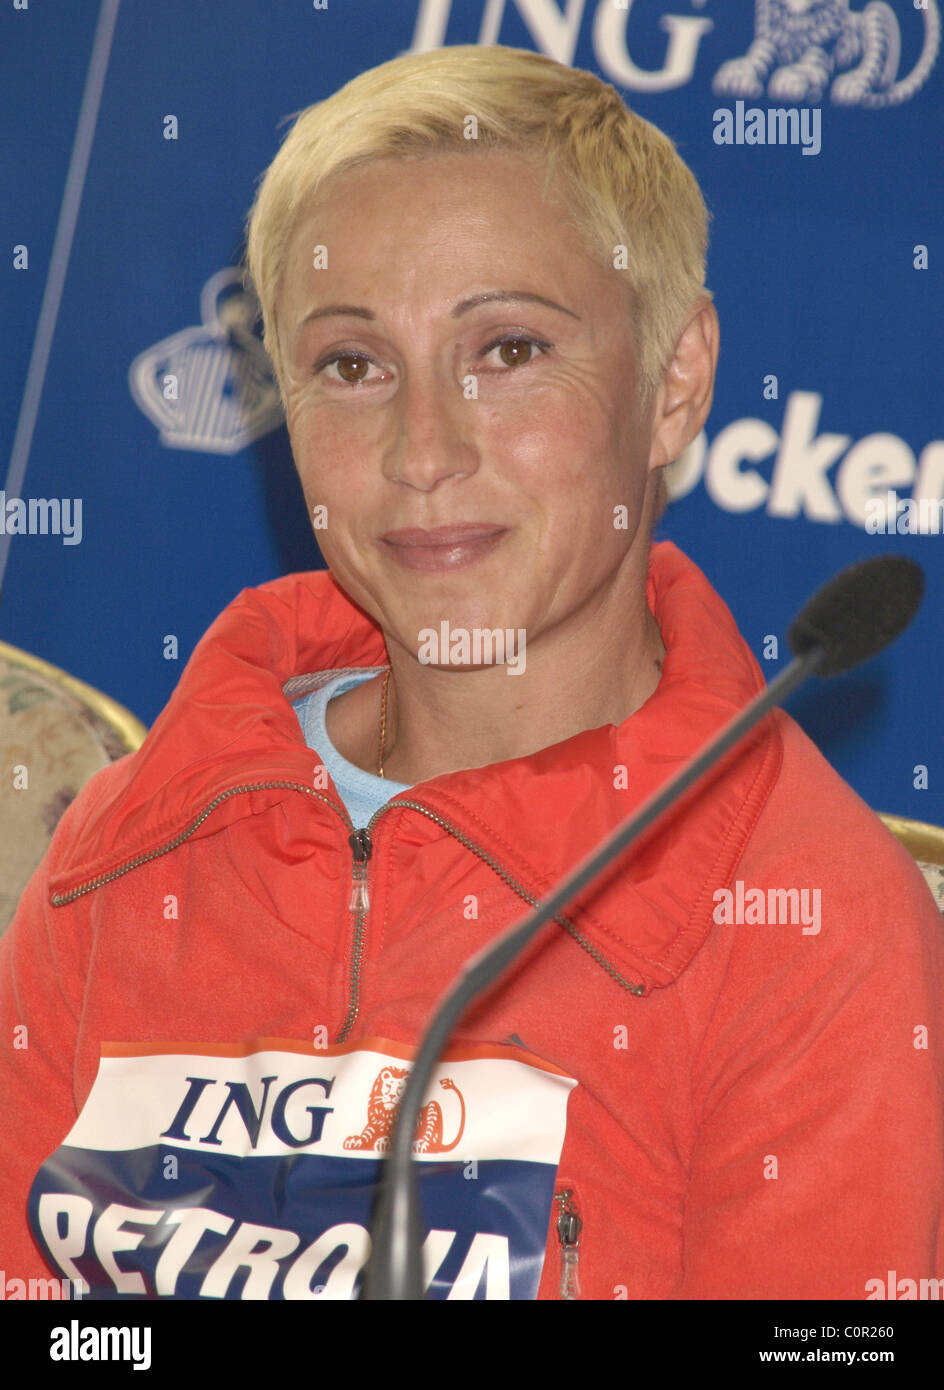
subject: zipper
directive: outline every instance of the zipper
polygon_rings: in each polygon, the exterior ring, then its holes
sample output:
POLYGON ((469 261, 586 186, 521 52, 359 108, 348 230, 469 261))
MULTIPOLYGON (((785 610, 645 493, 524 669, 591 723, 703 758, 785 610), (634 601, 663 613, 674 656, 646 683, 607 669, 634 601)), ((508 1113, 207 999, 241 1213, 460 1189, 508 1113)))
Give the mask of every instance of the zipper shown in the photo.
MULTIPOLYGON (((388 803, 373 815, 368 825, 368 830, 385 810, 398 807, 409 807, 424 815, 444 829, 485 863, 519 896, 533 907, 540 907, 541 900, 531 894, 489 853, 448 821, 422 804, 414 801, 399 798, 388 803)), ((635 984, 625 978, 586 936, 567 918, 557 915, 553 917, 614 981, 631 994, 642 997, 645 993, 645 984, 635 984)))
POLYGON ((561 1254, 559 1296, 562 1300, 575 1301, 580 1299, 579 1271, 579 1246, 582 1222, 577 1210, 572 1188, 564 1188, 553 1195, 558 1208, 557 1233, 561 1254))
MULTIPOLYGON (((177 848, 187 840, 216 808, 232 796, 246 792, 276 789, 297 790, 321 802, 342 820, 348 831, 348 840, 352 853, 352 887, 348 906, 353 918, 351 969, 348 1012, 335 1043, 345 1042, 359 1012, 366 917, 369 910, 368 863, 372 853, 371 831, 379 818, 389 810, 399 808, 413 809, 444 829, 485 863, 521 898, 536 909, 541 901, 527 891, 493 856, 448 821, 421 803, 399 798, 384 804, 371 817, 366 827, 356 829, 346 810, 322 793, 303 783, 285 779, 243 784, 227 789, 212 800, 186 828, 165 844, 127 861, 108 873, 93 878, 66 893, 55 893, 50 897, 52 906, 62 906, 177 848)), ((642 997, 646 986, 628 981, 583 933, 567 918, 556 914, 554 918, 614 981, 631 994, 642 997)))
MULTIPOLYGON (((370 833, 379 817, 389 810, 397 807, 413 809, 432 820, 482 860, 515 892, 533 907, 540 906, 540 900, 532 895, 489 853, 448 821, 421 803, 399 797, 379 808, 371 817, 366 827, 348 836, 353 855, 351 909, 355 916, 352 952, 351 981, 348 1014, 335 1043, 345 1042, 358 1014, 366 916, 369 906, 367 863, 372 852, 370 833)), ((635 985, 620 974, 589 939, 565 917, 554 917, 611 977, 630 993, 639 996, 644 993, 644 985, 635 985)))
POLYGON ((349 903, 349 911, 353 917, 353 926, 348 1011, 341 1029, 335 1040, 336 1044, 342 1043, 347 1037, 359 1011, 361 975, 367 914, 370 908, 367 864, 373 851, 369 831, 376 817, 372 817, 367 828, 352 831, 348 838, 353 858, 352 867, 352 882, 349 903))
POLYGON ((372 846, 367 829, 354 830, 349 836, 349 843, 353 853, 352 890, 348 909, 355 914, 366 913, 370 906, 368 887, 367 862, 372 854, 372 846))
POLYGON ((355 829, 347 813, 328 797, 305 784, 286 780, 274 780, 262 782, 241 784, 228 789, 209 802, 199 814, 182 832, 166 843, 144 854, 127 861, 108 873, 93 878, 66 893, 55 893, 51 895, 51 906, 67 905, 79 897, 119 878, 125 874, 177 848, 189 838, 218 806, 234 795, 248 792, 275 789, 292 789, 300 791, 321 801, 344 820, 350 830, 355 829))

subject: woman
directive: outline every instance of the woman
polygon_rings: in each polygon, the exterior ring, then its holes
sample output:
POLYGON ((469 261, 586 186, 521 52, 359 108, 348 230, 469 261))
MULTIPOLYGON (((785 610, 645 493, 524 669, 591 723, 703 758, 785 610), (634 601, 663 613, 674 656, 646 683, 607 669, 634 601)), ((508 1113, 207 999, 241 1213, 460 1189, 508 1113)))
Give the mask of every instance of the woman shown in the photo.
MULTIPOLYGON (((695 181, 668 141, 597 79, 520 50, 457 47, 388 62, 302 114, 263 180, 248 223, 248 259, 307 505, 329 572, 292 575, 243 592, 208 630, 141 751, 95 776, 66 814, 3 946, 4 1092, 17 1141, 3 1156, 7 1269, 74 1279, 95 1294, 249 1298, 348 1298, 359 1290, 375 1184, 411 1056, 435 1003, 468 958, 521 916, 764 684, 722 599, 676 546, 651 542, 665 468, 701 430, 710 407, 718 347, 717 317, 703 281, 707 215, 695 181)), ((429 1294, 441 1298, 864 1298, 889 1268, 917 1280, 943 1274, 940 1030, 916 1042, 944 995, 944 951, 936 909, 910 859, 786 714, 776 713, 698 796, 530 949, 524 962, 460 1023, 416 1129, 429 1294), (768 903, 795 896, 818 911, 783 921, 717 911, 739 883, 768 903)))

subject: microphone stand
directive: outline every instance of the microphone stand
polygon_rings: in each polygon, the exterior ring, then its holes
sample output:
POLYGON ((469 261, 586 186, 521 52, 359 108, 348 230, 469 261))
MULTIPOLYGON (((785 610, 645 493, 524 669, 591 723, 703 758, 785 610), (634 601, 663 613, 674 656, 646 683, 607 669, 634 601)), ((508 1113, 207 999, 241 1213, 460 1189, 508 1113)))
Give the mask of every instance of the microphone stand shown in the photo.
POLYGON ((826 662, 826 647, 816 644, 794 659, 775 679, 721 729, 715 737, 656 792, 567 877, 533 914, 511 927, 467 962, 461 975, 444 998, 428 1028, 409 1075, 398 1112, 372 1228, 372 1252, 365 1269, 364 1300, 422 1300, 424 1287, 418 1197, 412 1163, 412 1145, 420 1107, 434 1068, 454 1026, 476 996, 492 985, 546 922, 561 913, 581 891, 596 879, 629 843, 641 835, 692 786, 701 780, 756 723, 826 662))

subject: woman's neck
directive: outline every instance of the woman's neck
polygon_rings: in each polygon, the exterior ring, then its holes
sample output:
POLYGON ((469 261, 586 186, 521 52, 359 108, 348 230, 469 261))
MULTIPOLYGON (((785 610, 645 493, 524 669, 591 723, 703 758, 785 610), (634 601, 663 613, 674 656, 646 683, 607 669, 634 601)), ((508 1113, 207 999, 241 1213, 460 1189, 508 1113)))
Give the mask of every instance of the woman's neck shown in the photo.
MULTIPOLYGON (((526 756, 592 728, 621 723, 645 703, 659 684, 665 648, 657 624, 643 601, 635 622, 600 624, 572 625, 570 631, 543 633, 541 641, 528 646, 521 674, 511 674, 512 664, 447 669, 421 664, 414 655, 388 639, 391 673, 387 691, 386 726, 382 764, 386 779, 411 785, 446 773, 526 756)), ((328 736, 342 756, 370 773, 378 774, 383 678, 363 683, 328 704, 326 718, 328 736)))

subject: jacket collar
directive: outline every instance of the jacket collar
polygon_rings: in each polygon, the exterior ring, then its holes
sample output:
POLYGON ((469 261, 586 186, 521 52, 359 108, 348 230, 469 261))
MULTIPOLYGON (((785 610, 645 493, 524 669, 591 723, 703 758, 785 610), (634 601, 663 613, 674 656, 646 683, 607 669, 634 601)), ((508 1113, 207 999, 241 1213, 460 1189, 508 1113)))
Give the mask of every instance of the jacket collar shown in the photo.
MULTIPOLYGON (((212 833, 266 804, 298 794, 277 785, 242 796, 232 789, 280 781, 311 786, 313 761, 291 703, 306 674, 387 664, 383 633, 324 570, 292 574, 241 592, 204 634, 142 747, 99 775, 82 817, 63 834, 49 892, 65 894, 192 839, 212 833)), ((547 892, 764 686, 763 676, 726 606, 696 565, 668 540, 651 545, 646 596, 666 647, 662 676, 653 696, 623 724, 589 730, 529 756, 431 779, 400 798, 421 802, 488 851, 537 899, 547 892)), ((624 859, 600 890, 590 890, 568 916, 623 973, 649 987, 667 984, 686 966, 711 926, 712 893, 730 879, 779 771, 783 748, 775 720, 768 719, 708 783, 624 859)))

